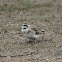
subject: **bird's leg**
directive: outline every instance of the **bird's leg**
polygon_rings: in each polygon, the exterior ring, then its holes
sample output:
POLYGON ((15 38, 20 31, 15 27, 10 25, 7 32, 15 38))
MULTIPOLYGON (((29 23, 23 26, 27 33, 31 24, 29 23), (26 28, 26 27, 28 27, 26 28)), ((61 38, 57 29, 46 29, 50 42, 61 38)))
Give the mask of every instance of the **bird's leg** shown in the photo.
POLYGON ((31 39, 26 43, 33 43, 35 40, 36 39, 31 39))
POLYGON ((31 42, 31 39, 30 39, 26 42, 29 43, 31 42))

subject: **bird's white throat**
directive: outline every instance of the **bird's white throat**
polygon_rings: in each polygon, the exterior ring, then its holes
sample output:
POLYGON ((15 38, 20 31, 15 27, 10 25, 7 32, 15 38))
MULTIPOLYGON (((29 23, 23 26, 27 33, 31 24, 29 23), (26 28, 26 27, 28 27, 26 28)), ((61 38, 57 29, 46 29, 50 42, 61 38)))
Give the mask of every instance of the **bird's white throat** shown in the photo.
POLYGON ((21 31, 27 33, 29 30, 30 29, 21 29, 21 31))

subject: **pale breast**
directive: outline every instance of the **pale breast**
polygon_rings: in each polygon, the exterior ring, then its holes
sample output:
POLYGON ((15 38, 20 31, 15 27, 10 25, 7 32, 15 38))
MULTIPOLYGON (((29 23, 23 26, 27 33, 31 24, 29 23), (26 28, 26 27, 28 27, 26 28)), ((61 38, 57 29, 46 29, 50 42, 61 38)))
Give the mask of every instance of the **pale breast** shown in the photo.
POLYGON ((24 36, 28 38, 32 38, 36 39, 40 36, 38 35, 36 35, 32 33, 28 33, 30 34, 24 34, 24 36))

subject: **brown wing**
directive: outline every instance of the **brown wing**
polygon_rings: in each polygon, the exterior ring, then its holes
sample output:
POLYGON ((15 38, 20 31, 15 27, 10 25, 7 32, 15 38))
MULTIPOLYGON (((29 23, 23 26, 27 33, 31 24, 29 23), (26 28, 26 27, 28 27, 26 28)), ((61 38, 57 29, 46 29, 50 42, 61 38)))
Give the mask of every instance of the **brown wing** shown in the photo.
POLYGON ((40 34, 40 32, 36 29, 38 28, 32 28, 32 30, 34 30, 36 35, 40 34))

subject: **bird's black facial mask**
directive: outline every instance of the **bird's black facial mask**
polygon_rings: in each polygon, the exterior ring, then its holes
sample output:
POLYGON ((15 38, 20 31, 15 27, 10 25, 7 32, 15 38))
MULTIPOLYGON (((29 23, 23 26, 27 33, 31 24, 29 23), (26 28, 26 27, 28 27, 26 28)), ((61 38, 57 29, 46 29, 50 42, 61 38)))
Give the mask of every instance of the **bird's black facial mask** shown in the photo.
POLYGON ((29 27, 26 25, 22 25, 25 27, 22 29, 27 29, 29 27))
POLYGON ((23 25, 23 26, 28 27, 27 25, 23 25))

